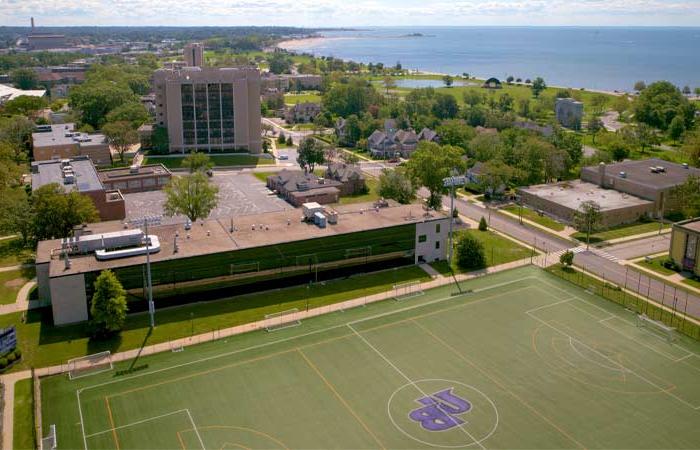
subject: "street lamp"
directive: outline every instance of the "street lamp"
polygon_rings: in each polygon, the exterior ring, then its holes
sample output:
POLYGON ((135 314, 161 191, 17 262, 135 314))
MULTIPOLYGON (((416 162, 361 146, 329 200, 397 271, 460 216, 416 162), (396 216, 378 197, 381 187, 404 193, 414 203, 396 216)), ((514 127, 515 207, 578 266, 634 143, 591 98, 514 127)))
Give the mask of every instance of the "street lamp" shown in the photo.
POLYGON ((453 247, 453 228, 454 216, 453 218, 455 193, 456 186, 461 186, 466 184, 466 176, 457 176, 457 172, 454 168, 451 172, 452 176, 443 179, 443 186, 450 188, 450 210, 449 215, 450 219, 449 226, 448 263, 450 268, 452 267, 453 247))
POLYGON ((130 221, 130 224, 137 226, 143 226, 145 235, 146 255, 147 288, 148 292, 148 303, 150 319, 150 327, 155 328, 154 316, 155 310, 152 293, 152 284, 150 262, 150 237, 148 233, 148 225, 159 225, 161 222, 161 216, 145 216, 130 221))

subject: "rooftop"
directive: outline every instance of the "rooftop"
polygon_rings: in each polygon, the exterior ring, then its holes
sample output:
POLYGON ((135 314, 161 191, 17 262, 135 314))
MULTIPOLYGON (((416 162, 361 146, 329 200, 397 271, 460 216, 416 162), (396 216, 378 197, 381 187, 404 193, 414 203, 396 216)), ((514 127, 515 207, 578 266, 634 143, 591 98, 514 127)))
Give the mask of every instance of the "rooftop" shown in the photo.
MULTIPOLYGON (((432 211, 426 218, 421 205, 396 205, 375 210, 370 203, 364 204, 342 205, 337 207, 338 223, 323 228, 301 221, 303 212, 299 209, 236 217, 233 222, 235 229, 233 233, 229 232, 230 224, 228 220, 210 220, 195 223, 189 231, 185 230, 183 224, 175 224, 149 227, 149 233, 159 238, 161 251, 151 255, 151 262, 156 262, 285 243, 344 234, 445 218, 444 214, 432 211), (174 253, 174 242, 178 233, 178 252, 174 253)), ((63 261, 58 258, 61 239, 40 242, 37 249, 37 263, 51 261, 50 276, 60 276, 142 264, 144 260, 143 255, 103 261, 99 261, 92 255, 71 257, 71 268, 66 269, 63 261), (50 258, 52 250, 56 257, 50 258)), ((91 224, 93 234, 122 230, 125 226, 118 221, 91 224)))
POLYGON ((24 90, 18 89, 8 85, 0 84, 0 104, 14 99, 21 96, 43 97, 46 93, 46 90, 42 89, 38 90, 24 90))
MULTIPOLYGON (((656 158, 650 158, 652 159, 628 161, 605 165, 605 175, 606 179, 612 178, 617 179, 624 179, 625 181, 659 189, 666 189, 682 184, 691 175, 700 177, 700 169, 686 166, 656 158), (650 168, 659 166, 663 167, 666 170, 662 172, 653 172, 650 168), (620 172, 625 172, 625 177, 621 176, 620 172)), ((584 170, 597 172, 600 168, 597 166, 587 166, 584 170)))
POLYGON ((591 200, 599 204, 602 211, 608 211, 638 205, 650 205, 652 202, 630 195, 610 189, 606 189, 602 188, 597 185, 577 180, 577 181, 538 185, 522 188, 520 190, 550 201, 564 206, 570 209, 577 210, 582 202, 591 200))
POLYGON ((39 131, 32 133, 32 139, 34 147, 47 147, 59 145, 63 145, 78 144, 82 147, 94 145, 103 145, 105 142, 105 136, 101 134, 92 134, 82 133, 74 131, 75 126, 72 122, 65 124, 58 124, 50 125, 50 131, 39 131))
POLYGON ((154 164, 152 165, 140 166, 132 168, 128 167, 103 170, 98 172, 99 181, 113 181, 148 176, 165 175, 169 175, 170 171, 162 164, 154 164))
POLYGON ((674 226, 687 230, 692 231, 698 233, 700 233, 700 217, 692 219, 691 219, 676 223, 674 226))
POLYGON ((62 186, 66 192, 74 191, 83 192, 103 190, 104 188, 97 174, 97 170, 91 160, 86 156, 80 156, 68 160, 74 177, 71 182, 67 182, 69 178, 64 176, 65 160, 50 160, 34 162, 31 163, 32 190, 35 190, 45 185, 52 183, 56 183, 62 186))

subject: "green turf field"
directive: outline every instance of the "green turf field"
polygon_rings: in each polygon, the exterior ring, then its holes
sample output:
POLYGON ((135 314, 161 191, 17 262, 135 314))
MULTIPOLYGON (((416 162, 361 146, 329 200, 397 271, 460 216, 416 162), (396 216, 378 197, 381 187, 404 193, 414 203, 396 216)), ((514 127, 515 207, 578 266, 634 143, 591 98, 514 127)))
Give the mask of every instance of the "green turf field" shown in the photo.
POLYGON ((73 380, 64 375, 42 379, 43 428, 56 423, 58 448, 220 449, 225 448, 402 448, 697 448, 700 441, 700 344, 682 337, 672 344, 648 328, 637 328, 633 314, 536 268, 528 267, 476 279, 461 286, 473 292, 453 297, 454 284, 399 301, 390 300, 305 321, 301 325, 270 332, 257 332, 117 365, 112 371, 73 380), (119 377, 116 372, 132 365, 140 370, 119 377))

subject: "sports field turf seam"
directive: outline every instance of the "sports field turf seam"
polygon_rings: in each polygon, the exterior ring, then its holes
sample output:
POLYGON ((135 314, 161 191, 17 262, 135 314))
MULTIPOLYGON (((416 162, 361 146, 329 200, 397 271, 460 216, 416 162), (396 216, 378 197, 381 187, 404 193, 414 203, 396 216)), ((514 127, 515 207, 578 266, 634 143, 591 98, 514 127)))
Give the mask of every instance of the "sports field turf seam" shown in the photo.
POLYGON ((414 320, 415 325, 422 329, 426 333, 432 337, 436 341, 458 357, 460 359, 476 369, 490 380, 497 386, 509 394, 533 412, 552 426, 559 432, 582 449, 586 447, 574 438, 567 432, 515 393, 481 367, 468 358, 461 352, 456 349, 450 344, 432 332, 427 327, 416 320, 414 320))
POLYGON ((359 416, 345 399, 335 388, 322 373, 318 367, 314 364, 300 348, 296 348, 297 351, 308 365, 332 392, 345 407, 355 418, 370 436, 379 444, 379 448, 383 449, 387 448, 379 439, 371 429, 360 416, 359 416))
MULTIPOLYGON (((355 334, 358 337, 371 349, 378 355, 402 377, 407 381, 424 397, 429 397, 429 395, 422 389, 409 377, 389 359, 374 346, 349 323, 347 325, 355 334)), ((481 442, 487 438, 484 438, 478 440, 467 431, 464 427, 464 423, 456 424, 460 430, 483 450, 487 449, 481 442)), ((498 413, 496 409, 496 425, 498 422, 498 413)), ((408 436, 415 440, 418 439, 408 436)))

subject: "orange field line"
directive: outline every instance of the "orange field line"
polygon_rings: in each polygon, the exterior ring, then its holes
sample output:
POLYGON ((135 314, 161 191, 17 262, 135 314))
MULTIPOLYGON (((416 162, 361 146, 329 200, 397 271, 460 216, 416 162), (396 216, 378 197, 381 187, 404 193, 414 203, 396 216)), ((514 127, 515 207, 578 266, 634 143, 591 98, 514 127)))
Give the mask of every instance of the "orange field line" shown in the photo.
POLYGON ((109 398, 106 396, 104 397, 108 414, 109 420, 111 425, 113 438, 114 439, 117 450, 121 449, 120 448, 119 442, 116 430, 115 422, 114 422, 112 413, 109 401, 109 398))

